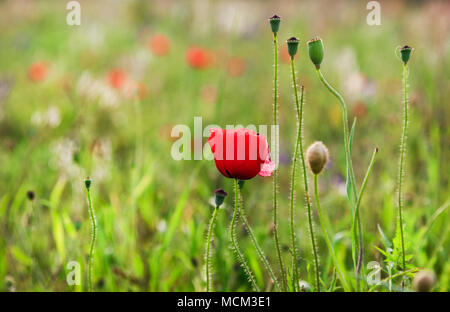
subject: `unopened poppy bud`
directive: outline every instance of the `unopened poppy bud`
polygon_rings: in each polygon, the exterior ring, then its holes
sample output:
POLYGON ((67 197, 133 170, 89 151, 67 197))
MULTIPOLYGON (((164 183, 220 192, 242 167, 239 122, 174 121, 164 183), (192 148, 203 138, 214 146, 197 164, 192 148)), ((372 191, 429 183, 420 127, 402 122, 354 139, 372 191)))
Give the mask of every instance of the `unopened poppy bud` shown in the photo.
POLYGON ((436 282, 436 278, 433 272, 429 270, 423 270, 416 274, 413 280, 413 281, 412 285, 414 290, 418 292, 427 292, 431 291, 434 286, 436 282))
POLYGON ((85 183, 86 189, 88 189, 89 191, 91 184, 91 180, 88 176, 88 178, 86 178, 85 183))
POLYGON ((409 61, 411 53, 413 49, 410 47, 406 45, 400 49, 401 57, 402 60, 404 64, 407 64, 408 60, 409 61))
POLYGON ((281 18, 277 15, 276 14, 269 18, 269 20, 272 32, 275 34, 279 31, 281 18))
POLYGON ((308 50, 309 56, 311 60, 316 67, 318 69, 319 69, 324 56, 324 50, 323 43, 321 38, 316 37, 308 42, 308 50))
POLYGON ((214 191, 215 201, 216 207, 220 207, 223 203, 226 196, 227 196, 227 191, 226 193, 223 189, 219 188, 214 191))
POLYGON ((321 141, 317 141, 308 147, 306 154, 307 161, 310 169, 312 173, 316 175, 320 173, 326 165, 328 161, 329 157, 329 153, 327 148, 321 141))
POLYGON ((288 52, 291 57, 291 59, 293 59, 297 52, 299 43, 299 39, 295 38, 297 37, 292 37, 287 40, 287 42, 288 52))
POLYGON ((35 197, 35 195, 34 191, 30 190, 28 191, 27 192, 27 198, 31 201, 33 201, 35 197))

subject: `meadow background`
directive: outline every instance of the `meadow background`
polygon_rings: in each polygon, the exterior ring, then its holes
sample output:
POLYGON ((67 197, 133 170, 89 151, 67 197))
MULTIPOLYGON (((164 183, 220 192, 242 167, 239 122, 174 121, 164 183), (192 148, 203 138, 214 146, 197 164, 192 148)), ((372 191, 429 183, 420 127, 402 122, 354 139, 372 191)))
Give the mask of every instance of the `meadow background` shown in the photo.
MULTIPOLYGON (((385 260, 375 246, 385 251, 394 237, 396 221, 396 183, 402 115, 401 64, 394 53, 397 46, 407 44, 416 49, 410 61, 410 116, 405 185, 405 234, 414 267, 432 269, 438 280, 435 291, 450 290, 449 233, 449 207, 450 82, 450 3, 445 1, 381 1, 381 26, 369 26, 366 22, 366 1, 171 1, 117 0, 79 1, 82 9, 81 27, 66 25, 66 1, 1 0, 0 5, 0 291, 86 291, 86 277, 91 228, 83 179, 90 176, 98 224, 94 269, 95 291, 204 291, 204 245, 214 189, 221 187, 232 195, 232 181, 221 176, 212 161, 174 161, 171 156, 171 128, 178 123, 193 126, 194 115, 203 117, 203 124, 271 124, 272 116, 272 36, 267 18, 277 12, 282 18, 279 40, 280 57, 286 59, 285 40, 296 35, 301 41, 296 63, 299 84, 305 86, 304 138, 306 146, 319 139, 330 149, 331 161, 320 181, 321 202, 339 259, 346 263, 347 275, 352 276, 350 214, 345 192, 345 164, 340 107, 336 99, 321 85, 307 56, 306 41, 317 35, 324 39, 325 57, 322 68, 325 77, 343 94, 349 107, 349 120, 358 117, 353 148, 353 162, 359 186, 375 146, 380 149, 361 207, 365 245, 365 262, 385 260), (80 262, 82 277, 79 287, 66 284, 67 263, 72 260, 80 262), (31 189, 36 196, 32 202, 26 196, 31 189)), ((288 212, 290 162, 295 141, 296 122, 289 64, 281 59, 279 70, 280 136, 280 235, 286 264, 290 264, 288 212)), ((259 241, 278 273, 272 233, 272 179, 257 177, 246 183, 243 193, 247 215, 259 241)), ((228 228, 232 213, 233 196, 229 196, 219 214, 213 253, 215 290, 251 290, 229 247, 228 228)), ((301 274, 301 279, 312 283, 312 259, 301 183, 297 183, 296 215, 301 274)), ((244 229, 240 225, 237 237, 262 289, 272 290, 268 277, 244 229)), ((332 262, 320 232, 317 227, 322 278, 328 284, 332 276, 332 262)), ((382 278, 388 274, 384 263, 382 278)))

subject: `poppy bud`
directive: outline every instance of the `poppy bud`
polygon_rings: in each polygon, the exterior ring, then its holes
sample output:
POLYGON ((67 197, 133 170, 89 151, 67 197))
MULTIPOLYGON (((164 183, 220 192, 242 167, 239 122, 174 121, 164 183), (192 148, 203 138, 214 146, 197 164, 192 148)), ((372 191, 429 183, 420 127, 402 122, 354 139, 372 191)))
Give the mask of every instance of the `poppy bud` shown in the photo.
POLYGON ((291 57, 291 59, 293 59, 297 52, 299 43, 299 39, 296 38, 296 37, 292 37, 287 40, 288 52, 291 57))
POLYGON ((327 148, 321 141, 317 141, 308 147, 306 154, 307 161, 310 169, 312 173, 316 175, 320 173, 326 165, 328 161, 329 157, 329 153, 327 148))
POLYGON ((91 180, 88 176, 88 178, 86 178, 85 183, 86 189, 88 189, 89 191, 91 184, 91 180))
POLYGON ((281 18, 277 15, 276 14, 269 18, 270 25, 273 33, 275 34, 279 31, 281 18))
POLYGON ((217 208, 221 206, 223 204, 224 200, 227 195, 227 191, 226 193, 223 189, 219 188, 214 191, 215 201, 216 206, 217 208))
POLYGON ((418 292, 427 292, 431 291, 434 286, 436 282, 436 278, 433 272, 429 270, 423 270, 416 274, 413 280, 413 281, 412 285, 414 290, 418 292))
POLYGON ((312 62, 313 62, 317 69, 319 69, 324 56, 324 50, 323 43, 321 38, 316 37, 308 42, 308 50, 309 56, 312 62))
POLYGON ((31 201, 33 201, 35 197, 35 195, 34 191, 30 190, 28 191, 27 192, 27 198, 31 201))
POLYGON ((406 45, 400 49, 401 57, 402 60, 404 64, 408 64, 407 63, 409 60, 411 53, 413 49, 410 47, 406 45))

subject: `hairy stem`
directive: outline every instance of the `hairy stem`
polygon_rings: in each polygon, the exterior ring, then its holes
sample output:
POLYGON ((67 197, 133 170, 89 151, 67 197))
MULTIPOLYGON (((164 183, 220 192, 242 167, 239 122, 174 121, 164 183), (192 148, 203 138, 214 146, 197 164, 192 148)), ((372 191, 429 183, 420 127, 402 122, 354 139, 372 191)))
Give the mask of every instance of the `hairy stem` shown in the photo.
POLYGON ((238 180, 236 179, 234 180, 235 198, 235 204, 234 211, 230 227, 230 239, 234 250, 238 259, 246 274, 248 279, 252 286, 255 291, 259 291, 259 288, 253 275, 241 251, 240 251, 238 243, 236 239, 236 235, 235 230, 239 207, 239 193, 238 180))
MULTIPOLYGON (((294 59, 292 56, 291 61, 291 68, 294 91, 295 96, 295 100, 297 115, 297 137, 294 152, 292 170, 291 182, 290 205, 290 220, 291 242, 292 255, 293 259, 292 263, 293 263, 292 267, 294 282, 294 291, 298 290, 299 271, 298 270, 298 260, 296 244, 295 227, 294 201, 296 173, 296 169, 298 158, 298 153, 299 147, 302 143, 302 132, 303 112, 304 90, 303 85, 301 88, 301 100, 299 104, 299 102, 296 79, 295 72, 294 59)), ((303 152, 300 157, 303 159, 303 152)))
MULTIPOLYGON (((239 214, 241 218, 241 219, 245 226, 253 244, 255 247, 260 258, 268 272, 274 283, 274 284, 278 291, 281 291, 280 285, 269 262, 268 261, 262 249, 258 243, 255 235, 245 215, 244 209, 243 206, 243 199, 241 199, 239 209, 239 214)), ((241 194, 239 189, 239 198, 241 198, 241 194)))
MULTIPOLYGON (((282 277, 283 290, 287 292, 287 283, 285 271, 284 264, 281 254, 281 250, 279 242, 278 229, 278 221, 277 210, 278 206, 277 193, 277 184, 278 168, 276 168, 273 173, 273 209, 274 237, 276 249, 282 277)), ((275 32, 273 36, 274 52, 274 98, 273 119, 273 123, 276 127, 278 124, 278 117, 277 119, 278 105, 277 101, 278 95, 278 57, 277 40, 277 36, 275 32)), ((278 139, 276 133, 274 140, 275 146, 272 150, 276 153, 278 153, 278 139)))
POLYGON ((321 227, 323 232, 324 237, 333 261, 337 271, 337 273, 345 291, 349 291, 350 289, 348 285, 342 270, 339 264, 333 247, 327 232, 323 218, 320 203, 318 192, 318 175, 314 175, 314 188, 316 203, 317 208, 321 227))
POLYGON ((90 292, 94 291, 93 286, 93 263, 94 249, 97 233, 97 223, 93 204, 92 204, 90 188, 87 188, 87 193, 89 209, 92 231, 92 235, 90 248, 89 257, 88 283, 88 288, 90 292))
POLYGON ((212 284, 211 273, 210 273, 212 265, 211 264, 211 260, 210 249, 212 241, 212 237, 214 229, 216 219, 218 210, 219 210, 218 207, 215 207, 213 214, 210 221, 209 226, 207 237, 206 254, 206 271, 206 292, 208 292, 212 290, 212 284))
POLYGON ((403 204, 403 184, 404 170, 404 166, 406 147, 407 132, 408 116, 408 109, 407 86, 407 66, 405 63, 403 66, 403 81, 404 111, 404 115, 402 133, 400 147, 399 175, 398 190, 398 215, 400 231, 401 238, 402 254, 402 261, 403 271, 407 270, 406 269, 406 263, 404 242, 403 225, 403 218, 402 214, 403 204))

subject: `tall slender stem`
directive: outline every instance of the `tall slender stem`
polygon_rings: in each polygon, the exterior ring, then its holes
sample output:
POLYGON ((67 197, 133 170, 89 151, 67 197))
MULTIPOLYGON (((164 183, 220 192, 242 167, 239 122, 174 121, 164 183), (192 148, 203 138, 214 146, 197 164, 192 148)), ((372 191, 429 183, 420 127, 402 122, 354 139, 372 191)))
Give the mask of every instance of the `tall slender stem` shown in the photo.
POLYGON ((402 194, 403 188, 404 166, 406 146, 407 133, 408 115, 408 109, 407 86, 407 66, 405 63, 403 66, 403 84, 404 108, 404 115, 402 133, 400 147, 399 177, 398 196, 398 213, 400 232, 401 237, 402 255, 402 261, 403 271, 407 270, 406 269, 406 262, 404 242, 403 225, 403 218, 402 214, 403 202, 403 198, 402 194))
MULTIPOLYGON (((291 246, 293 257, 293 266, 292 268, 294 280, 294 290, 297 290, 299 276, 297 250, 296 246, 295 225, 294 202, 295 187, 296 173, 296 167, 298 159, 298 153, 299 147, 302 143, 302 133, 303 113, 303 109, 304 87, 301 87, 301 100, 299 104, 299 102, 296 79, 295 72, 294 59, 295 58, 291 57, 291 68, 294 91, 295 96, 295 100, 297 115, 297 138, 294 152, 292 170, 291 182, 290 205, 290 216, 291 246)), ((303 159, 303 153, 299 156, 303 159)))
POLYGON ((214 229, 217 213, 219 209, 218 207, 215 207, 214 211, 209 224, 209 227, 207 237, 206 256, 206 292, 208 292, 212 290, 212 285, 210 269, 211 267, 211 261, 210 248, 212 241, 212 237, 214 229))
MULTIPOLYGON (((278 168, 276 168, 273 173, 273 209, 274 237, 282 278, 283 290, 287 292, 287 283, 285 271, 284 264, 281 254, 281 250, 279 242, 278 229, 278 221, 277 210, 278 206, 277 193, 277 184, 278 168)), ((277 40, 277 36, 275 32, 273 36, 274 52, 274 96, 273 119, 273 124, 277 129, 278 123, 277 113, 278 111, 278 105, 277 101, 278 95, 278 57, 277 40)), ((273 151, 278 154, 278 135, 277 130, 273 141, 275 144, 273 151)))
MULTIPOLYGON (((376 148, 373 153, 372 156, 371 160, 362 184, 358 198, 358 201, 355 208, 355 212, 353 216, 352 229, 352 231, 356 231, 355 226, 355 218, 356 220, 358 215, 359 217, 359 211, 361 202, 367 182, 372 170, 373 166, 375 162, 376 156, 378 152, 378 148, 376 148)), ((357 268, 357 272, 358 270, 358 273, 361 268, 362 262, 362 258, 358 259, 357 268)), ((360 232, 362 232, 362 224, 360 224, 361 227, 360 232)))
POLYGON ((316 173, 314 176, 314 189, 317 208, 321 227, 323 232, 324 237, 335 266, 340 280, 342 284, 345 291, 349 291, 349 287, 339 264, 333 247, 327 232, 322 213, 318 192, 318 176, 316 173))
POLYGON ((246 274, 248 279, 252 285, 252 286, 255 291, 259 291, 259 288, 253 275, 241 251, 240 251, 238 243, 236 239, 236 235, 235 230, 239 207, 239 193, 238 180, 236 179, 234 180, 235 198, 235 204, 234 211, 230 227, 230 241, 238 259, 246 274))
MULTIPOLYGON (((282 291, 279 283, 270 264, 265 256, 265 255, 262 249, 258 243, 255 235, 245 215, 245 214, 243 206, 243 199, 241 199, 239 209, 239 214, 241 218, 241 219, 245 226, 254 246, 256 248, 258 255, 263 263, 274 283, 274 284, 278 291, 282 291)), ((239 198, 241 198, 241 194, 239 189, 239 198)))
MULTIPOLYGON (((319 264, 318 257, 318 252, 316 244, 314 229, 313 225, 312 214, 311 201, 309 193, 308 183, 306 167, 304 156, 303 139, 302 133, 299 131, 297 140, 299 145, 300 159, 302 167, 303 187, 304 187, 306 208, 307 208, 308 223, 312 249, 314 258, 315 276, 316 287, 317 291, 320 291, 319 264)), ((303 127, 303 115, 304 93, 304 89, 302 86, 302 91, 301 95, 300 104, 298 110, 299 128, 301 132, 303 127)))
POLYGON ((97 223, 93 204, 92 203, 90 189, 91 188, 87 187, 87 193, 89 209, 92 231, 92 235, 90 248, 89 257, 88 283, 89 290, 90 292, 94 291, 93 286, 93 263, 94 249, 97 233, 97 223))
MULTIPOLYGON (((343 126, 344 138, 344 142, 346 161, 346 167, 349 179, 352 186, 353 197, 353 201, 350 202, 352 209, 351 213, 354 214, 354 208, 358 200, 358 196, 357 192, 353 168, 352 161, 350 153, 349 138, 348 123, 347 110, 345 102, 342 96, 326 81, 321 72, 320 69, 316 69, 319 78, 326 87, 339 101, 341 105, 342 111, 343 126)), ((363 243, 362 237, 360 215, 358 213, 356 220, 358 227, 358 229, 360 232, 358 236, 359 244, 359 252, 354 248, 353 253, 354 268, 357 279, 359 282, 359 273, 357 267, 357 258, 359 259, 362 257, 363 243)))

